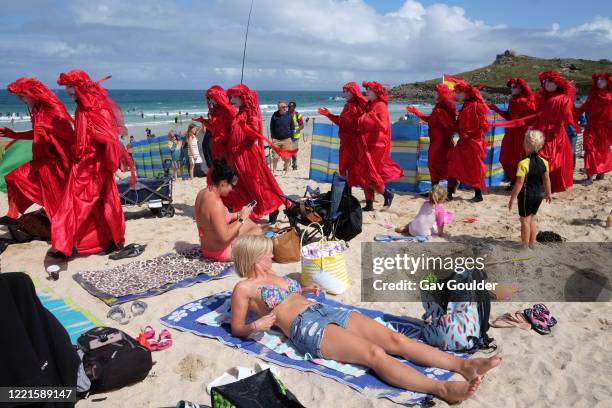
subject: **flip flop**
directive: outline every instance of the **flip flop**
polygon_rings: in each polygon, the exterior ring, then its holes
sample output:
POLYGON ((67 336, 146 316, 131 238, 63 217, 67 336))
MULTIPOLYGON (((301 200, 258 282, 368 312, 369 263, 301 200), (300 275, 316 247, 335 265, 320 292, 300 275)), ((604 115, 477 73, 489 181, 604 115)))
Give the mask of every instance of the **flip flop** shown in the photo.
POLYGON ((130 244, 125 246, 120 250, 115 252, 108 257, 112 260, 117 260, 136 257, 143 253, 147 245, 134 244, 130 244))
POLYGON ((530 323, 524 317, 522 312, 517 311, 512 314, 511 313, 507 313, 495 319, 490 325, 496 328, 512 328, 516 327, 523 330, 528 330, 532 327, 530 323))
POLYGON ((130 320, 122 306, 113 306, 109 311, 107 314, 107 318, 109 318, 121 324, 122 325, 128 324, 130 320))
POLYGON ((473 223, 477 221, 479 219, 475 217, 467 217, 463 219, 463 222, 468 223, 473 223))
MULTIPOLYGON (((142 315, 146 310, 148 306, 145 302, 141 301, 136 301, 132 303, 130 308, 133 316, 135 316, 142 315)), ((146 326, 149 327, 151 326, 146 326)))
POLYGON ((532 329, 541 335, 548 335, 551 331, 549 326, 542 320, 535 316, 532 309, 528 308, 523 311, 526 318, 531 324, 532 329))

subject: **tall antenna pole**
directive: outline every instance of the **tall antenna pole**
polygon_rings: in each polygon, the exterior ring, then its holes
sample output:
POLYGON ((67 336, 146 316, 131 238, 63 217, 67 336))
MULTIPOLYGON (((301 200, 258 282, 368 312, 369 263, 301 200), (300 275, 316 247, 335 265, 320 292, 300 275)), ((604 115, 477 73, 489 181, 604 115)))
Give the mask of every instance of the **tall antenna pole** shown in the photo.
POLYGON ((244 70, 246 51, 250 22, 251 16, 254 0, 251 0, 251 3, 248 18, 245 37, 243 53, 242 65, 241 74, 241 79, 240 83, 242 84, 243 82, 244 70))

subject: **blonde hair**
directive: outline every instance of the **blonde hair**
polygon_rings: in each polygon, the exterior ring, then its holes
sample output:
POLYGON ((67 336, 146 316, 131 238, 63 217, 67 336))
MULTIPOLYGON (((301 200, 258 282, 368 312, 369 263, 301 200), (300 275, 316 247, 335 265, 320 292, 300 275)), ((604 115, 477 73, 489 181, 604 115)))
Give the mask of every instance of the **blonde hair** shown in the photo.
POLYGON ((240 277, 245 278, 252 272, 256 263, 260 261, 262 257, 272 252, 273 246, 272 241, 264 236, 258 235, 245 235, 238 238, 233 248, 231 257, 235 267, 236 272, 240 277))
POLYGON ((191 130, 194 128, 199 128, 198 124, 192 123, 190 124, 189 125, 187 131, 187 137, 190 137, 191 135, 191 130))
POLYGON ((435 184, 431 189, 429 193, 429 199, 432 203, 437 204, 439 204, 445 201, 447 197, 447 192, 443 187, 438 184, 435 184))
POLYGON ((544 143, 544 136, 542 132, 538 130, 527 130, 524 140, 524 147, 527 154, 537 153, 543 147, 544 143))

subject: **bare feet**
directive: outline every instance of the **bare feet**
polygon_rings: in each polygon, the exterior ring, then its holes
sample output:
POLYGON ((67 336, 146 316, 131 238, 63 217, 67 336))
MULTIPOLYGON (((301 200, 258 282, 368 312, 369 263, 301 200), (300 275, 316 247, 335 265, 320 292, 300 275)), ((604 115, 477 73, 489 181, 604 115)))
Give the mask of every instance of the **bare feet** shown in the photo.
POLYGON ((451 404, 466 400, 472 397, 480 386, 482 382, 481 377, 477 377, 468 382, 460 381, 453 381, 441 382, 440 392, 436 395, 448 403, 451 404))
POLYGON ((483 376, 485 373, 501 364, 503 357, 502 353, 498 353, 493 356, 488 358, 475 358, 466 360, 463 368, 459 372, 465 379, 469 381, 483 376))

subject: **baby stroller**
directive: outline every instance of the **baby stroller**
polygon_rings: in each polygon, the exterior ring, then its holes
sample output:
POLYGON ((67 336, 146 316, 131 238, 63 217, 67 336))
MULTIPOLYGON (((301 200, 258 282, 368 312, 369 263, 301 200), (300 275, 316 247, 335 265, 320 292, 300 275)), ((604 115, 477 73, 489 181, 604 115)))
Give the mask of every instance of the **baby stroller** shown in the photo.
POLYGON ((294 204, 284 210, 291 226, 296 228, 302 235, 302 226, 308 230, 305 234, 304 243, 314 242, 321 239, 319 228, 307 228, 311 223, 319 223, 322 227, 325 239, 338 239, 349 241, 359 234, 362 229, 362 211, 359 201, 353 196, 345 178, 334 172, 330 192, 321 194, 319 188, 313 189, 308 186, 303 197, 285 196, 282 197, 294 204))
POLYGON ((150 210, 153 214, 159 217, 173 217, 175 213, 175 209, 172 203, 172 177, 168 174, 171 167, 171 161, 167 160, 163 162, 164 173, 164 177, 146 178, 138 178, 135 187, 131 189, 130 180, 119 181, 117 185, 122 206, 140 206, 146 202, 150 210))

